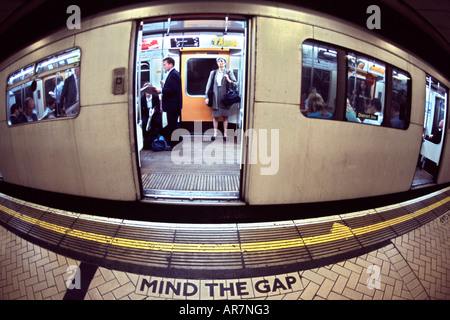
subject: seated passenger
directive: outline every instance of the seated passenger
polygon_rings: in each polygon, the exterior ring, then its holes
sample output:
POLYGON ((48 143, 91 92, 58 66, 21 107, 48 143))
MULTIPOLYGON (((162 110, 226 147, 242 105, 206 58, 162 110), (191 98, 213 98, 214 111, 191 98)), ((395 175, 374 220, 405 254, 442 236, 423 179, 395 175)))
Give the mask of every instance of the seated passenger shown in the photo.
POLYGON ((309 97, 312 93, 313 94, 317 95, 321 97, 322 96, 318 93, 316 88, 315 87, 311 87, 309 91, 309 94, 305 93, 306 97, 305 95, 306 100, 304 102, 304 107, 305 111, 308 111, 308 103, 309 97))
POLYGON ((57 118, 55 117, 56 99, 52 97, 49 97, 47 100, 47 106, 41 119, 39 120, 49 119, 53 119, 57 118))
POLYGON ((308 109, 310 113, 309 113, 308 117, 319 118, 328 119, 332 117, 334 115, 327 111, 324 101, 320 95, 315 93, 311 93, 308 98, 308 109))
POLYGON ((383 121, 383 117, 381 101, 378 99, 372 99, 369 106, 368 113, 372 114, 378 118, 375 120, 368 119, 364 119, 364 123, 366 124, 381 125, 383 121))
POLYGON ((20 106, 16 104, 13 104, 10 109, 11 116, 10 117, 10 121, 12 125, 18 124, 24 122, 26 122, 24 115, 20 106))
POLYGON ((400 106, 397 102, 393 101, 392 103, 391 110, 391 117, 390 122, 392 127, 395 128, 403 129, 404 127, 404 121, 399 118, 400 112, 400 106))
POLYGON ((25 112, 24 114, 26 119, 25 123, 26 122, 38 121, 37 116, 34 112, 35 106, 34 100, 30 97, 25 100, 25 112))

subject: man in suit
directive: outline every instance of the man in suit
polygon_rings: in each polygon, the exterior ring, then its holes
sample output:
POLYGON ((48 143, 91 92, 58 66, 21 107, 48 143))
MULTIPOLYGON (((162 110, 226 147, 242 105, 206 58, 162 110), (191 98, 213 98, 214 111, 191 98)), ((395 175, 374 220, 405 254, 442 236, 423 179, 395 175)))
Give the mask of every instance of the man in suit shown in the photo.
POLYGON ((168 74, 165 82, 161 80, 162 89, 157 89, 157 93, 162 93, 162 108, 165 113, 166 111, 168 124, 167 135, 166 139, 169 145, 172 147, 178 142, 171 142, 172 133, 180 126, 178 120, 181 115, 182 103, 182 98, 181 77, 178 71, 174 68, 175 62, 173 58, 169 57, 163 60, 163 67, 164 71, 168 74))
POLYGON ((72 107, 76 108, 75 104, 79 101, 78 87, 79 83, 78 81, 79 73, 79 68, 74 68, 74 73, 66 79, 63 86, 60 98, 60 102, 62 107, 62 114, 72 115, 78 113, 78 109, 69 113, 69 107, 72 111, 72 107))

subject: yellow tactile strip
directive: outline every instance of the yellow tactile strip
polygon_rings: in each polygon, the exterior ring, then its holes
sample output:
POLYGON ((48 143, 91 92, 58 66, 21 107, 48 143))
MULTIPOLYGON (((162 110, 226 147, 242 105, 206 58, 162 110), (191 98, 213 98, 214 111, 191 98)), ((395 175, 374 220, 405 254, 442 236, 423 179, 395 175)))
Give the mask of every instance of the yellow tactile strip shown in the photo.
POLYGON ((308 220, 300 220, 272 223, 210 225, 166 224, 150 223, 103 218, 59 211, 49 208, 34 205, 0 194, 0 223, 12 229, 53 246, 72 252, 103 259, 109 263, 116 261, 147 267, 183 270, 250 270, 298 264, 362 249, 393 238, 410 231, 448 211, 450 207, 450 187, 423 199, 422 198, 393 207, 376 209, 366 212, 308 220))

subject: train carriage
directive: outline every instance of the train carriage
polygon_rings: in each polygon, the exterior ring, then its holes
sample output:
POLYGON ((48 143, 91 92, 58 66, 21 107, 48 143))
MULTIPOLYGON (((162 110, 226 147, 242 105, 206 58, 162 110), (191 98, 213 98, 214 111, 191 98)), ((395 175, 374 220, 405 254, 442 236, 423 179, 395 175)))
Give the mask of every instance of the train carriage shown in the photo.
POLYGON ((0 156, 0 170, 3 182, 40 190, 99 199, 172 203, 176 204, 263 205, 293 204, 353 199, 403 192, 423 185, 450 183, 450 151, 448 145, 448 90, 450 83, 439 71, 410 52, 397 47, 368 30, 324 14, 292 6, 252 2, 247 4, 220 2, 209 5, 176 3, 126 7, 85 19, 81 29, 62 29, 6 59, 0 64, 0 156), (157 88, 164 77, 162 58, 172 56, 182 76, 184 101, 178 134, 184 140, 172 151, 145 150, 142 141, 141 88, 147 81, 157 88), (211 142, 211 110, 204 101, 204 86, 218 56, 224 57, 237 79, 241 101, 232 107, 228 131, 232 139, 211 142), (58 101, 54 119, 43 118, 49 97, 57 93, 56 80, 60 75, 68 86, 72 76, 76 95, 74 103, 58 101), (24 105, 27 97, 34 98, 36 121, 13 124, 11 107, 16 104, 24 105), (357 92, 365 82, 368 95, 357 92), (312 102, 315 97, 322 99, 318 107, 312 102), (355 102, 362 97, 362 110, 355 102))

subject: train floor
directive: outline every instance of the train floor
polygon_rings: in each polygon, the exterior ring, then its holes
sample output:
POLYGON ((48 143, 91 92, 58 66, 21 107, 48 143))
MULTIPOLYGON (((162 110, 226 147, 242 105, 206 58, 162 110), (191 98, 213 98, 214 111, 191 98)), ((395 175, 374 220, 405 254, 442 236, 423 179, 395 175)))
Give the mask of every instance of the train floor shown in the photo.
POLYGON ((431 174, 425 170, 419 167, 417 167, 415 172, 414 179, 412 185, 413 190, 415 188, 422 187, 427 185, 431 185, 435 183, 435 179, 432 174, 431 174))
POLYGON ((92 216, 48 208, 0 194, 0 299, 6 300, 224 300, 450 300, 450 187, 425 196, 386 207, 336 216, 288 221, 215 225, 155 223, 92 216))
POLYGON ((141 170, 143 189, 147 197, 177 197, 224 198, 231 199, 239 197, 240 179, 240 143, 231 139, 224 142, 221 136, 212 142, 211 135, 192 135, 183 137, 183 142, 178 145, 171 151, 140 150, 141 170))

